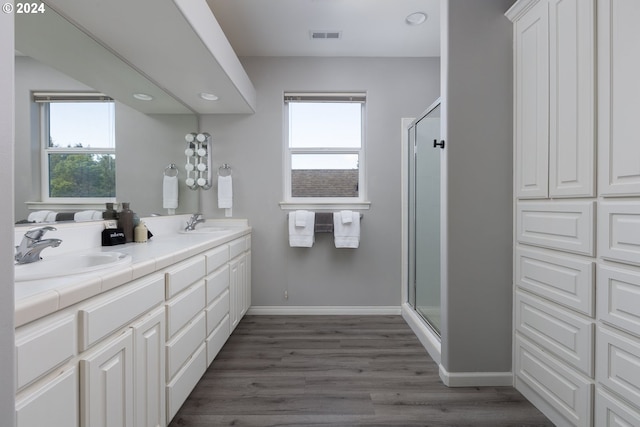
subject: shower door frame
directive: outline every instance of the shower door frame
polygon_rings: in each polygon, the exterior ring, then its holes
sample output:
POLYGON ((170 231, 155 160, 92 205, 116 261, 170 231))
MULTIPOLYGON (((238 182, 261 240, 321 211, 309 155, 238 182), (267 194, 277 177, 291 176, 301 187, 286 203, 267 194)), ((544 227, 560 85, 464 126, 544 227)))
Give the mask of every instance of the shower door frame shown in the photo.
MULTIPOLYGON (((411 295, 415 296, 415 288, 412 292, 409 287, 416 286, 410 281, 412 274, 409 273, 411 252, 411 242, 409 234, 411 228, 409 212, 410 208, 409 192, 410 188, 409 179, 409 160, 413 161, 412 150, 409 145, 409 132, 412 126, 418 122, 440 105, 441 115, 445 114, 439 97, 417 119, 402 119, 402 190, 403 222, 403 245, 402 256, 403 260, 402 289, 402 314, 436 363, 440 363, 441 351, 441 341, 446 338, 446 295, 444 291, 447 276, 446 267, 447 263, 446 240, 446 150, 442 150, 440 166, 440 292, 441 326, 439 334, 415 309, 415 300, 411 304, 410 299, 411 295)), ((440 135, 443 135, 442 125, 443 121, 441 117, 440 135)))

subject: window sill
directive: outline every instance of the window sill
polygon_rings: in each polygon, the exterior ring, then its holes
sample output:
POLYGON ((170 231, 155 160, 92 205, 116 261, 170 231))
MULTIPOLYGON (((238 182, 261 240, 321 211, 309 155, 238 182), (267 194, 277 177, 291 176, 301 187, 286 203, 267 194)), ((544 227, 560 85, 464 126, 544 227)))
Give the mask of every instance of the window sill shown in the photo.
POLYGON ((281 201, 279 204, 282 210, 297 210, 301 209, 308 210, 370 210, 371 201, 357 202, 289 202, 281 201))
MULTIPOLYGON (((105 202, 61 202, 57 201, 55 202, 26 202, 27 208, 31 211, 45 210, 58 211, 72 211, 95 210, 105 210, 105 202)), ((114 208, 115 206, 117 203, 114 203, 114 208)))

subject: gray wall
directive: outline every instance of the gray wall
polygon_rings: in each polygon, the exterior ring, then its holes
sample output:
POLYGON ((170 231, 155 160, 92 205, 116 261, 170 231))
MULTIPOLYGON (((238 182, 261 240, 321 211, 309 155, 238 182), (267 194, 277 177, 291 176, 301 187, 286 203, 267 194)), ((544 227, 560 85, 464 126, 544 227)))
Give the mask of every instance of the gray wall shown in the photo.
POLYGON ((447 143, 446 156, 448 196, 447 232, 448 256, 447 285, 444 295, 444 318, 442 349, 442 365, 450 372, 511 372, 512 252, 512 26, 503 15, 514 0, 446 0, 443 4, 443 54, 442 59, 443 91, 443 136, 447 143))
POLYGON ((14 416, 15 412, 14 395, 15 388, 14 381, 14 305, 13 260, 14 249, 13 244, 13 190, 14 101, 13 77, 14 73, 14 14, 1 13, 0 18, 0 77, 0 135, 0 193, 6 198, 0 206, 0 216, 2 223, 0 230, 0 269, 3 273, 0 282, 0 385, 0 417, 3 425, 14 426, 14 416))
MULTIPOLYGON (((116 101, 116 189, 118 201, 130 201, 132 209, 139 214, 166 213, 162 208, 162 177, 165 166, 173 162, 180 168, 184 168, 184 134, 197 130, 197 117, 193 115, 149 115, 141 113, 121 103, 116 101)), ((63 91, 89 91, 93 89, 65 75, 50 67, 28 57, 16 57, 16 119, 16 135, 15 164, 18 177, 15 181, 15 218, 25 219, 29 212, 24 202, 40 200, 40 151, 38 107, 31 101, 31 90, 63 91)), ((184 185, 181 179, 178 213, 195 212, 198 208, 198 196, 184 185)), ((184 179, 184 169, 181 173, 184 179)))
MULTIPOLYGON (((439 96, 439 59, 317 58, 243 58, 242 62, 257 91, 257 112, 252 115, 207 115, 200 118, 201 129, 214 135, 214 164, 229 163, 233 167, 234 189, 234 217, 248 218, 254 230, 252 238, 252 306, 399 306, 401 302, 401 117, 416 117, 439 96), (283 199, 283 92, 288 90, 307 91, 367 91, 366 152, 368 194, 372 208, 364 213, 360 248, 355 250, 334 248, 332 235, 317 235, 313 248, 292 248, 288 247, 287 214, 278 204, 283 199), (288 290, 289 301, 283 299, 283 290, 288 290)), ((217 209, 215 189, 202 193, 201 207, 207 217, 223 217, 222 211, 217 209)))

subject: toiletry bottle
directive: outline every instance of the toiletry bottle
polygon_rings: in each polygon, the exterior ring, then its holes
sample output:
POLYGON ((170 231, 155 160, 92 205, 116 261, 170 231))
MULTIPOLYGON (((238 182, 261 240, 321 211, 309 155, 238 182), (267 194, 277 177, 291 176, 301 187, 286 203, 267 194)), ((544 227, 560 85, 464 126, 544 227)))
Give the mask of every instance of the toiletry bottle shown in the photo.
POLYGON ((129 207, 131 203, 127 202, 122 202, 122 209, 119 213, 118 225, 123 231, 125 235, 126 243, 133 242, 134 227, 133 222, 134 213, 129 207))
POLYGON ((112 202, 108 202, 107 204, 106 202, 106 209, 103 213, 103 219, 108 220, 113 220, 117 219, 117 213, 112 202))
POLYGON ((135 227, 134 232, 134 241, 138 243, 147 242, 148 236, 148 230, 144 222, 140 221, 138 225, 135 227))

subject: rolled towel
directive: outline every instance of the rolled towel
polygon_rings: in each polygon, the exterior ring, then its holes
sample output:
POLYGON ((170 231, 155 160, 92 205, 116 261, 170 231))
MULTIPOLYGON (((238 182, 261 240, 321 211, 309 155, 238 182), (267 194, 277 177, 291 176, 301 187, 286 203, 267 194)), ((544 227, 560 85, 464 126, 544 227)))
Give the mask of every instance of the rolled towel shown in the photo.
POLYGON ((28 218, 27 217, 28 222, 33 222, 38 223, 47 222, 47 218, 49 214, 53 213, 52 211, 44 210, 40 210, 42 211, 37 211, 29 213, 28 218))
POLYGON ((163 208, 168 209, 176 209, 178 206, 178 196, 179 192, 178 181, 178 176, 170 176, 164 175, 163 182, 163 208))
POLYGON ((233 200, 232 182, 232 178, 229 174, 229 176, 218 176, 218 208, 225 209, 232 208, 233 200))
MULTIPOLYGON (((74 221, 79 222, 90 221, 94 220, 94 214, 95 216, 97 211, 98 213, 99 211, 91 210, 86 210, 84 211, 76 212, 74 215, 74 221)), ((101 218, 102 214, 100 211, 100 218, 101 218)))

